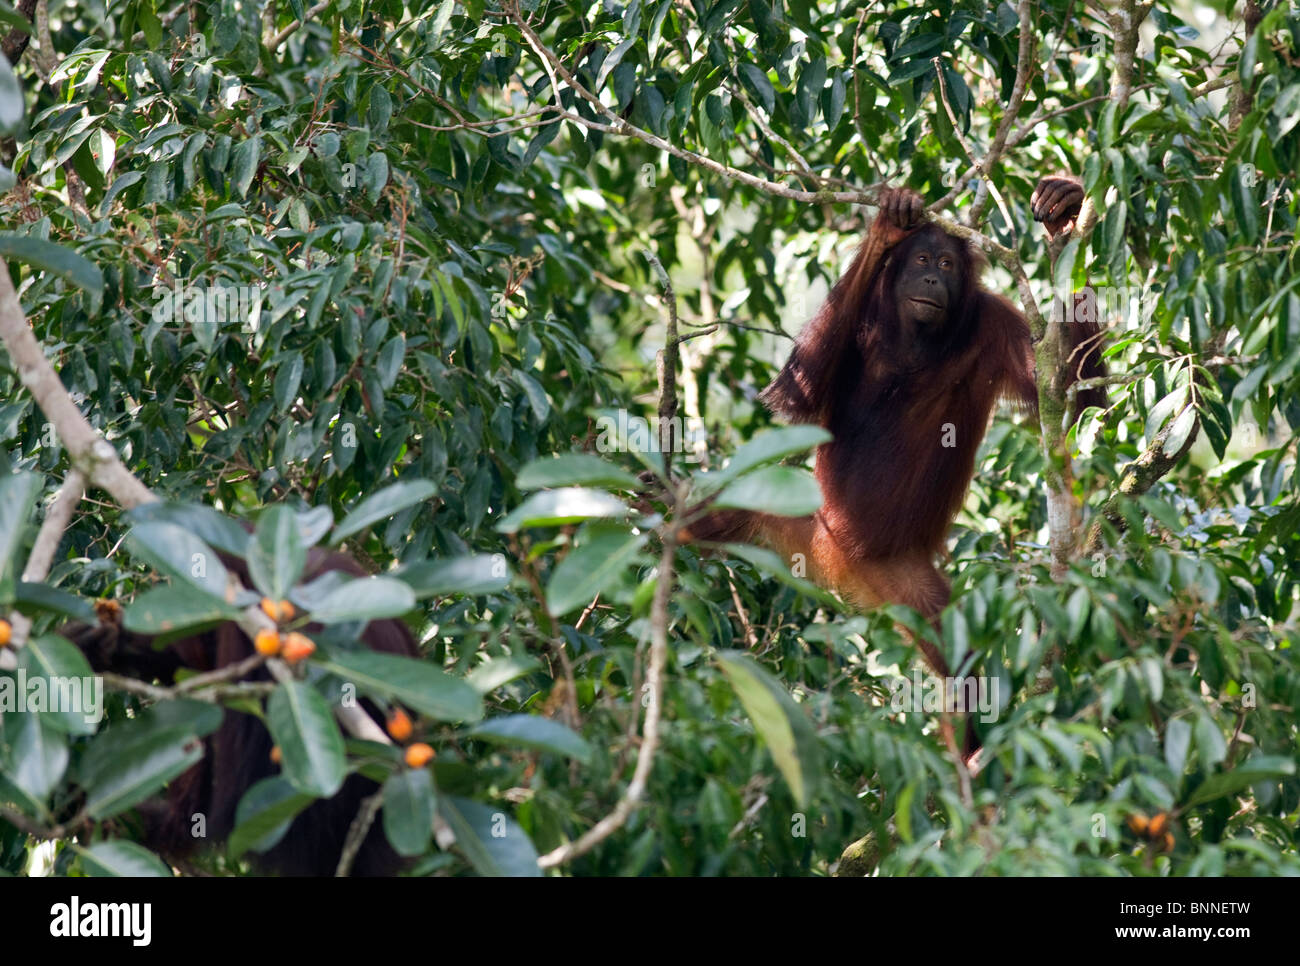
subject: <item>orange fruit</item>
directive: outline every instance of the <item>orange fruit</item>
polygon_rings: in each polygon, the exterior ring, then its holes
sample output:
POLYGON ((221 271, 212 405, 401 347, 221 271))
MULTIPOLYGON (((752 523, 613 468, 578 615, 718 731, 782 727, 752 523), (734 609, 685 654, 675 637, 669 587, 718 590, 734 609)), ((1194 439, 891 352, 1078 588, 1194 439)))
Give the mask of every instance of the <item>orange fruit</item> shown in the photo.
POLYGON ((257 653, 270 657, 279 653, 282 645, 278 631, 270 628, 263 628, 257 632, 254 642, 257 653))
POLYGON ((316 646, 310 638, 299 632, 291 632, 285 636, 280 655, 290 664, 296 664, 310 656, 315 651, 316 646))
POLYGON ((397 741, 404 742, 410 738, 413 728, 410 717, 400 708, 396 708, 391 714, 387 723, 387 730, 391 737, 397 741))
POLYGON ((281 600, 277 602, 269 598, 265 597, 260 600, 260 608, 271 620, 281 623, 292 619, 296 612, 294 606, 287 600, 281 600))
POLYGON ((434 749, 426 743, 414 743, 405 750, 405 760, 408 766, 415 768, 424 767, 435 755, 434 749))

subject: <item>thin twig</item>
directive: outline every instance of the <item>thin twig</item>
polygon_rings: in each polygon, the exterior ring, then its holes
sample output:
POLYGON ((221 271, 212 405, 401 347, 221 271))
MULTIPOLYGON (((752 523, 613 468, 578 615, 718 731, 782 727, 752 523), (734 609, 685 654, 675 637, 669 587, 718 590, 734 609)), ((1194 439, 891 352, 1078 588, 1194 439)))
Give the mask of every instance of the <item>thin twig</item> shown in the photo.
MULTIPOLYGON (((538 859, 542 869, 554 868, 587 853, 623 826, 642 801, 658 747, 670 618, 669 607, 674 581, 674 564, 677 545, 678 519, 681 514, 685 487, 673 484, 668 477, 672 520, 659 529, 662 547, 651 611, 651 644, 646 680, 646 713, 633 777, 614 808, 578 839, 557 848, 538 859)), ((677 363, 676 328, 677 311, 675 294, 662 264, 649 250, 644 253, 659 276, 669 317, 669 330, 662 356, 660 416, 671 423, 676 416, 675 382, 672 377, 677 363)), ((670 453, 665 452, 665 465, 667 469, 670 453)))
MULTIPOLYGON (((22 581, 33 583, 43 581, 48 574, 58 547, 77 507, 85 493, 86 479, 80 471, 73 469, 68 472, 64 482, 45 516, 22 574, 22 581)), ((10 613, 9 622, 12 628, 10 644, 12 649, 23 647, 28 638, 32 624, 30 618, 16 610, 10 613)), ((6 669, 5 664, 17 663, 11 650, 8 654, 0 651, 0 669, 6 669)))
POLYGON ((353 821, 350 826, 335 872, 335 877, 347 877, 350 873, 354 860, 366 838, 383 803, 383 787, 363 800, 353 821))

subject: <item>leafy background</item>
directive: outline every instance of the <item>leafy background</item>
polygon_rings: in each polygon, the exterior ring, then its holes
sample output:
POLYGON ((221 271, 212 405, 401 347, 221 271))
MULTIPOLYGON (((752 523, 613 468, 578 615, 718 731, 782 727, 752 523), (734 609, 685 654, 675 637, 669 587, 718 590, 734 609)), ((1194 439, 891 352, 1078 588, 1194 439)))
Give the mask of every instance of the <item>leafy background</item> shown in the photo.
MULTIPOLYGON (((640 2, 623 5, 356 2, 256 3, 49 4, 49 29, 11 72, 0 65, 2 249, 28 318, 81 410, 143 482, 178 506, 167 520, 210 541, 232 532, 199 506, 270 527, 289 512, 319 539, 369 497, 387 512, 330 538, 410 590, 394 592, 443 688, 480 676, 484 720, 426 706, 417 727, 439 754, 427 786, 381 753, 349 747, 347 764, 390 775, 422 809, 445 802, 460 845, 445 853, 416 831, 417 872, 535 871, 535 857, 575 838, 613 809, 637 761, 665 501, 646 505, 631 480, 662 465, 650 454, 606 453, 609 467, 532 461, 597 448, 600 411, 655 414, 665 314, 649 250, 672 276, 682 331, 681 413, 702 420, 708 445, 675 459, 678 476, 719 469, 744 440, 765 439, 746 501, 765 506, 782 494, 772 460, 807 453, 808 439, 759 435, 772 422, 755 398, 862 235, 867 209, 727 178, 702 157, 789 189, 843 191, 905 183, 933 201, 955 191, 952 218, 972 212, 966 143, 985 153, 1015 85, 1020 15, 1010 3, 640 2), (213 320, 159 310, 166 290, 246 285, 256 301, 250 316, 213 320), (561 83, 557 118, 550 78, 515 13, 632 134, 561 83), (33 240, 78 254, 103 280, 86 286, 33 240), (583 484, 564 514, 546 485, 583 484), (936 57, 955 124, 938 97, 936 57)), ((1300 327, 1294 182, 1300 149, 1300 19, 1286 4, 1261 4, 1249 38, 1233 3, 1154 3, 1144 23, 1130 101, 1113 98, 1119 39, 1094 4, 1033 3, 1034 68, 1010 145, 990 173, 1011 218, 981 199, 976 227, 1019 254, 1044 305, 1052 268, 1027 203, 1037 178, 1057 170, 1080 174, 1103 219, 1073 269, 1095 284, 1136 292, 1133 312, 1109 318, 1110 409, 1090 412, 1070 440, 1079 495, 1095 520, 1129 464, 1154 441, 1178 464, 1149 490, 1115 505, 1126 522, 1057 579, 1047 568, 1042 452, 1034 425, 1007 411, 994 421, 950 549, 955 601, 944 617, 944 646, 999 681, 1005 703, 973 779, 955 765, 933 715, 890 711, 888 684, 916 658, 895 613, 848 614, 761 555, 674 553, 661 733, 640 809, 595 849, 562 866, 570 874, 828 874, 856 839, 852 870, 891 874, 1276 874, 1297 872, 1296 637, 1300 327), (1173 850, 1134 837, 1126 818, 1169 813, 1173 850)), ((160 712, 148 742, 128 747, 120 734, 142 701, 118 694, 98 736, 31 714, 0 717, 0 864, 21 872, 38 838, 60 838, 56 869, 130 868, 131 808, 102 809, 73 836, 57 824, 83 812, 86 792, 144 764, 159 788, 182 764, 176 750, 211 723, 188 705, 160 712)), ((68 456, 0 355, 4 600, 21 603, 43 635, 95 597, 135 601, 164 575, 182 581, 176 531, 128 515, 98 497, 82 504, 46 583, 67 599, 16 585, 38 505, 60 486, 68 456)), ((988 285, 1014 295, 1009 271, 995 264, 988 285)), ((320 703, 332 678, 323 656, 313 685, 320 703)), ((310 797, 328 788, 301 777, 287 789, 310 797)), ((241 857, 211 856, 212 868, 239 872, 241 857)), ((5 29, 22 19, 0 3, 5 29)))

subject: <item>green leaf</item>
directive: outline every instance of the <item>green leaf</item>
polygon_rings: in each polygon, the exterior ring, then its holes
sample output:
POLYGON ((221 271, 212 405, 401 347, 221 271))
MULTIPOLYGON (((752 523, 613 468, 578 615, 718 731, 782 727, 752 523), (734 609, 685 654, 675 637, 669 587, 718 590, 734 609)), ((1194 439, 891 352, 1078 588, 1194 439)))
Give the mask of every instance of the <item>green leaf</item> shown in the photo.
POLYGON ((219 552, 242 558, 247 552, 249 541, 248 531, 236 520, 207 506, 172 502, 159 501, 144 504, 131 510, 127 516, 136 525, 155 521, 168 523, 186 530, 219 552))
POLYGON ((140 710, 127 722, 121 722, 113 724, 119 745, 146 734, 168 729, 183 728, 198 737, 204 737, 216 731, 224 720, 224 711, 220 706, 206 701, 184 697, 160 701, 146 709, 140 710))
MULTIPOLYGON (((1102 250, 1105 254, 1108 264, 1113 268, 1118 267, 1122 272, 1127 208, 1125 201, 1118 201, 1108 208, 1102 224, 1102 250)), ((1121 272, 1112 272, 1117 275, 1121 272)))
POLYGON ((147 45, 154 50, 161 48, 163 41, 163 26, 155 8, 153 0, 142 0, 136 5, 137 23, 144 34, 147 45))
POLYGON ((101 128, 93 132, 90 142, 94 156, 95 168, 102 178, 106 178, 112 169, 116 156, 116 141, 108 129, 101 128))
POLYGON ((391 389, 400 373, 405 355, 406 343, 405 337, 399 333, 387 342, 381 351, 376 367, 381 386, 386 390, 391 389))
POLYGON ((36 713, 12 713, 5 716, 5 738, 8 748, 0 747, 0 752, 8 752, 0 757, 3 767, 3 778, 17 791, 26 797, 26 809, 43 817, 48 814, 47 806, 50 796, 58 785, 68 765, 69 751, 66 738, 61 729, 56 729, 51 715, 36 713))
POLYGON ((0 55, 0 135, 10 135, 16 131, 25 116, 25 105, 21 87, 7 59, 0 55))
POLYGON ((43 482, 41 476, 34 473, 21 471, 0 478, 0 592, 7 586, 12 586, 21 570, 15 554, 26 529, 35 518, 34 508, 42 489, 43 482))
POLYGON ((825 83, 827 68, 826 58, 819 53, 811 59, 807 67, 801 70, 797 84, 795 103, 797 109, 795 113, 801 126, 810 125, 815 117, 815 112, 820 103, 821 94, 825 83))
POLYGON ((1190 407, 1188 389, 1184 386, 1178 386, 1159 400, 1149 411, 1145 424, 1145 438, 1149 441, 1153 440, 1176 407, 1190 407))
POLYGON ((382 152, 375 152, 370 158, 366 166, 366 177, 367 197, 372 204, 378 203, 383 191, 390 179, 390 171, 388 157, 382 152))
POLYGON ((1261 781, 1289 779, 1296 774, 1295 762, 1288 757, 1272 755, 1262 755, 1247 760, 1231 771, 1210 776, 1198 786, 1185 803, 1185 807, 1190 808, 1240 791, 1261 781))
POLYGON ((906 785, 898 795, 895 806, 894 815, 899 834, 903 841, 909 843, 915 840, 912 828, 912 805, 920 779, 914 779, 906 785))
POLYGON ((336 544, 350 536, 368 527, 374 522, 390 517, 409 506, 432 498, 437 492, 437 488, 431 481, 422 479, 400 481, 373 493, 358 503, 336 527, 331 537, 331 542, 336 544))
POLYGON ((628 565, 635 561, 648 539, 648 534, 631 532, 627 528, 609 524, 594 523, 585 525, 576 537, 575 546, 554 569, 546 589, 547 610, 555 617, 589 603, 597 595, 618 580, 628 565))
POLYGON ((302 541, 295 513, 290 507, 281 505, 268 508, 259 518, 253 535, 249 540, 247 558, 250 577, 258 590, 265 596, 277 601, 285 598, 301 575, 306 562, 307 551, 302 541))
POLYGON ((774 552, 766 548, 740 543, 725 543, 724 546, 728 554, 744 560, 805 595, 817 600, 825 606, 837 609, 839 605, 834 595, 806 579, 794 575, 791 568, 784 559, 774 552))
POLYGON ((35 616, 52 613, 71 620, 90 623, 97 619, 93 606, 85 599, 43 583, 32 583, 19 581, 14 588, 14 607, 26 616, 35 616))
POLYGON ((504 554, 482 554, 437 560, 428 560, 404 566, 391 575, 409 584, 418 599, 456 594, 477 595, 495 593, 505 589, 511 580, 511 573, 506 563, 504 554))
POLYGON ((99 267, 86 258, 61 246, 37 238, 20 235, 10 232, 0 232, 0 259, 15 259, 41 271, 58 275, 87 293, 90 297, 94 311, 98 311, 103 291, 103 278, 99 267))
POLYGON ((298 792, 289 780, 281 774, 258 781, 245 792, 237 806, 235 818, 235 827, 227 843, 227 853, 234 859, 249 851, 264 853, 280 842, 288 831, 296 816, 315 801, 315 797, 298 792))
POLYGON ((448 25, 456 5, 456 0, 443 0, 434 19, 429 32, 429 37, 436 40, 441 37, 448 25))
POLYGON ((1259 237, 1260 227, 1259 221, 1260 203, 1254 196, 1253 189, 1240 174, 1235 165, 1227 165, 1228 171, 1224 176, 1228 179, 1228 191, 1232 209, 1232 222, 1240 231, 1247 243, 1254 244, 1259 237))
POLYGON ((605 81, 611 73, 619 64, 627 52, 636 42, 639 37, 631 36, 620 42, 604 60, 598 73, 593 90, 599 91, 603 88, 605 81))
POLYGON ((289 681, 280 684, 271 695, 267 708, 269 730, 281 750, 284 774, 296 790, 322 798, 332 797, 342 785, 345 775, 345 751, 343 738, 325 699, 311 687, 299 681, 289 681))
POLYGON ((785 778, 797 805, 802 809, 809 802, 817 780, 820 763, 817 743, 809 718, 773 677, 747 654, 736 651, 718 652, 717 660, 740 700, 758 733, 770 750, 777 765, 785 778))
POLYGON ((582 764, 589 764, 593 750, 586 740, 566 726, 551 719, 529 714, 515 714, 496 717, 484 721, 467 732, 468 737, 477 738, 497 744, 524 747, 561 754, 573 758, 582 764))
POLYGON ((438 810, 456 835, 456 846, 481 876, 537 877, 541 875, 536 850, 524 830, 502 810, 457 797, 444 795, 438 797, 438 810))
POLYGON ((332 511, 326 506, 319 506, 307 510, 296 512, 296 519, 300 540, 304 547, 310 548, 318 543, 329 532, 334 522, 332 511))
POLYGON ((367 118, 372 131, 377 135, 382 134, 386 131, 393 112, 392 97, 383 86, 376 84, 370 89, 367 118))
POLYGON ((1184 718, 1175 717, 1169 720, 1166 727, 1164 745, 1165 761, 1175 776, 1181 776, 1185 769, 1192 736, 1192 725, 1184 718))
POLYGON ((740 64, 740 77, 744 86, 761 107, 767 115, 772 116, 775 105, 775 93, 766 72, 754 64, 746 62, 740 64))
POLYGON ((0 23, 6 24, 25 33, 31 33, 32 22, 19 11, 14 8, 9 0, 0 0, 0 23))
POLYGON ((832 435, 821 427, 804 424, 767 430, 758 434, 738 449, 724 468, 718 471, 695 475, 693 496, 702 499, 716 492, 727 484, 761 466, 807 450, 830 440, 832 435))
POLYGON ((1188 405, 1179 414, 1174 421, 1164 442, 1162 448, 1164 455, 1171 458, 1180 451, 1191 435, 1196 425, 1197 412, 1194 406, 1188 405))
POLYGON ((96 738, 93 747, 105 746, 102 754, 96 755, 94 768, 83 762, 80 774, 86 795, 85 808, 93 818, 102 819, 118 814, 149 798, 203 757, 203 744, 189 729, 178 727, 153 731, 129 742, 121 743, 111 728, 96 738))
POLYGON ((240 27, 238 19, 231 15, 226 14, 217 18, 213 28, 213 37, 215 52, 221 55, 229 54, 237 45, 240 37, 240 27))
POLYGON ((409 585, 395 577, 373 576, 349 581, 327 595, 310 610, 313 621, 328 625, 353 620, 373 620, 397 617, 414 609, 416 602, 415 594, 409 585))
POLYGON ((223 721, 223 709, 204 702, 182 699, 161 702, 131 719, 113 722, 93 740, 78 762, 78 783, 86 789, 98 789, 97 796, 105 813, 123 811, 160 790, 165 782, 188 766, 185 762, 198 760, 202 753, 201 738, 216 730, 223 721))
POLYGON ((153 852, 134 842, 122 840, 109 840, 97 843, 85 849, 78 848, 81 866, 86 875, 92 877, 173 877, 171 870, 153 852))
POLYGON ((1227 754, 1226 742, 1218 725, 1209 714, 1199 714, 1197 718, 1194 727, 1199 758, 1204 768, 1210 769, 1225 759, 1227 754))
MULTIPOLYGON (((847 96, 847 88, 844 72, 838 71, 831 77, 831 86, 823 92, 823 114, 829 130, 834 130, 842 117, 847 96)), ((955 80, 952 88, 965 90, 967 100, 966 111, 969 112, 969 91, 960 75, 948 71, 949 76, 955 80)), ((970 126, 967 116, 966 127, 970 126)))
POLYGON ((1066 611, 1069 622, 1067 634, 1069 640, 1078 640, 1088 620, 1091 610, 1091 597, 1086 588, 1078 587, 1070 596, 1067 602, 1066 611))
POLYGON ((279 412, 287 412, 297 397, 304 369, 304 360, 301 352, 292 352, 286 359, 282 360, 277 369, 274 381, 273 391, 276 408, 279 412))
POLYGON ((510 655, 489 660, 470 671, 465 680, 472 687, 482 695, 487 695, 504 684, 535 671, 541 667, 540 661, 533 657, 525 655, 510 655))
POLYGON ((240 198, 246 198, 261 159, 261 140, 259 134, 238 143, 231 152, 231 186, 240 198))
POLYGON ((498 523, 497 531, 512 534, 524 528, 565 525, 591 518, 625 517, 631 512, 624 503, 611 495, 600 491, 577 487, 568 487, 535 493, 498 523))
POLYGON ((64 637, 52 633, 33 637, 19 653, 18 665, 30 681, 36 678, 44 679, 49 704, 42 715, 52 727, 73 735, 94 735, 103 712, 103 690, 95 687, 98 680, 82 651, 64 637), (55 700, 60 710, 53 710, 55 700))
POLYGON ((332 652, 328 658, 319 662, 329 672, 353 684, 363 693, 386 700, 396 701, 437 720, 474 722, 482 718, 483 706, 480 694, 466 682, 451 676, 426 661, 395 655, 364 651, 332 652))
POLYGON ((128 551, 158 572, 181 581, 206 594, 225 600, 229 575, 216 553, 191 531, 178 525, 161 521, 139 523, 132 528, 125 541, 128 551))
POLYGON ((144 178, 144 173, 140 171, 129 171, 115 179, 102 198, 98 207, 101 218, 109 212, 113 201, 122 191, 138 182, 144 178))
POLYGON ((727 486, 715 499, 714 506, 718 508, 738 508, 791 517, 804 516, 814 512, 821 506, 822 496, 815 479, 806 471, 790 467, 774 466, 764 468, 744 476, 727 486))
POLYGON ((636 491, 642 489, 642 484, 637 477, 593 454, 576 452, 543 457, 533 460, 522 468, 516 478, 516 484, 522 491, 566 486, 597 486, 636 491))
POLYGON ((1067 243, 1058 257, 1053 270, 1053 277, 1054 293, 1063 299, 1064 305, 1073 305, 1072 295, 1075 291, 1074 280, 1074 270, 1080 247, 1078 238, 1071 238, 1067 243))
POLYGON ((436 797, 431 772, 426 768, 400 770, 389 777, 383 786, 383 803, 382 822, 387 839, 397 853, 404 856, 418 856, 428 850, 436 808, 436 797))

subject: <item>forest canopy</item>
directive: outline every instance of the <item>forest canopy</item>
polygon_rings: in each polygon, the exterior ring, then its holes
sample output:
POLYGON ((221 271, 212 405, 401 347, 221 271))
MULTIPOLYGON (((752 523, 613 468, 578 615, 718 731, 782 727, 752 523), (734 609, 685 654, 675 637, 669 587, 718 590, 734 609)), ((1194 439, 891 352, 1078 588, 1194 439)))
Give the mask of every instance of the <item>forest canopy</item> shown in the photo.
POLYGON ((1286 2, 860 2, 637 0, 580 5, 555 1, 0 2, 0 566, 0 871, 103 874, 242 873, 307 808, 356 772, 382 790, 352 829, 380 828, 410 874, 735 875, 1270 875, 1297 874, 1297 600, 1300 595, 1300 268, 1296 238, 1300 140, 1300 15, 1286 2), (885 186, 908 186, 989 260, 985 285, 1016 303, 1034 330, 1040 417, 1005 406, 995 415, 943 562, 954 592, 936 631, 905 607, 857 613, 768 549, 679 546, 675 526, 697 500, 795 516, 820 499, 808 468, 820 429, 782 426, 757 399, 853 254, 885 186), (224 710, 267 721, 283 772, 248 790, 230 838, 179 864, 142 845, 147 806, 198 761, 224 710), (261 659, 263 680, 97 674, 61 628, 107 618, 164 640, 234 621, 252 637, 271 622, 311 634, 314 652, 261 659), (958 754, 943 701, 898 707, 927 634, 956 666, 995 684, 977 768, 958 754), (1106 400, 1070 426, 1055 295, 1087 291, 1105 331, 1106 400), (1079 176, 1087 199, 1070 236, 1051 246, 1029 210, 1034 185, 1053 172, 1079 176), (102 684, 100 715, 23 704, 40 677, 102 684), (374 656, 357 645, 364 623, 392 617, 414 632, 419 657, 374 656), (303 568, 311 547, 342 549, 372 576, 313 586, 303 568), (388 732, 345 706, 349 692, 390 717, 388 732))

